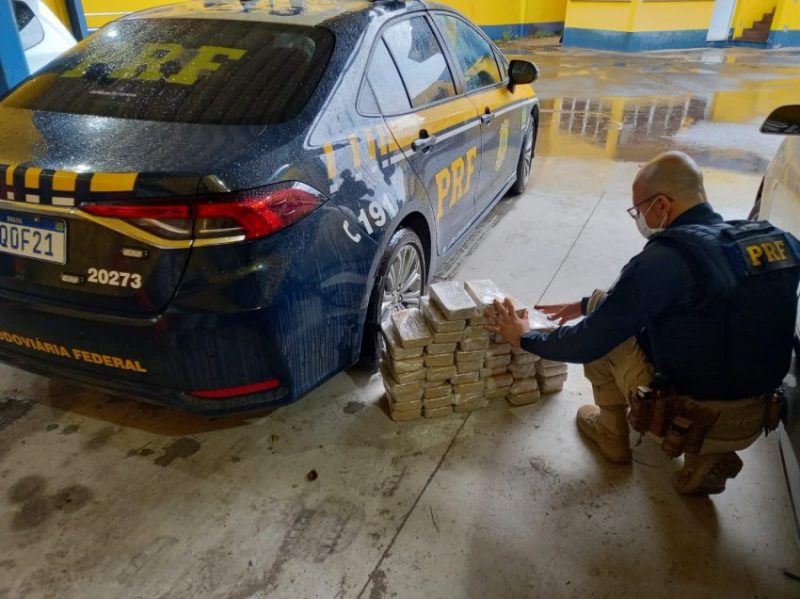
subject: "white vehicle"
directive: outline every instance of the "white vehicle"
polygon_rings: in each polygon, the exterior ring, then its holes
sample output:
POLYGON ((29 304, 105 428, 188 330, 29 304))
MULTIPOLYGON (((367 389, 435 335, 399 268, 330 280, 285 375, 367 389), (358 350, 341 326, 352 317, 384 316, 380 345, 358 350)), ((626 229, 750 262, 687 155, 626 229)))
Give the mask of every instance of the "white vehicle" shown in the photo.
POLYGON ((74 37, 46 4, 40 0, 11 0, 23 49, 30 72, 34 73, 77 43, 74 37))
MULTIPOLYGON (((754 212, 761 219, 768 220, 778 227, 800 237, 800 105, 792 105, 779 108, 772 113, 761 128, 762 133, 779 134, 787 136, 768 168, 754 212)), ((779 429, 780 448, 787 480, 794 506, 796 522, 800 531, 800 379, 800 337, 795 336, 796 365, 792 373, 796 382, 791 385, 792 377, 787 378, 787 406, 783 421, 784 426, 779 429)), ((800 333, 800 313, 799 309, 797 332, 800 333)))

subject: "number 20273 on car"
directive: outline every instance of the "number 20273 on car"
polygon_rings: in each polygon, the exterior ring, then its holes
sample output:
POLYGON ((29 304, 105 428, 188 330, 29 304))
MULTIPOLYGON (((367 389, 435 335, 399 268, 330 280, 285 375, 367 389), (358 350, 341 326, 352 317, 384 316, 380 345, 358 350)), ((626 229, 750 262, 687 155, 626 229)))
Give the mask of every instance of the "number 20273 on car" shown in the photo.
POLYGON ((66 264, 66 224, 62 220, 5 212, 0 212, 0 254, 4 253, 53 263, 66 264))

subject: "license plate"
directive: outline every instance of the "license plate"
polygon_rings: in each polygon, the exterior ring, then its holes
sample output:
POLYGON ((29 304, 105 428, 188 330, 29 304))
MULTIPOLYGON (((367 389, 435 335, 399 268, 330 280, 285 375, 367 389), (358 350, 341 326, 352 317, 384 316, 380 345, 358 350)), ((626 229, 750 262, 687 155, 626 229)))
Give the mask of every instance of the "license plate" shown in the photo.
POLYGON ((9 254, 53 263, 66 264, 66 239, 67 233, 65 221, 43 217, 36 215, 5 212, 0 211, 0 253, 9 254))

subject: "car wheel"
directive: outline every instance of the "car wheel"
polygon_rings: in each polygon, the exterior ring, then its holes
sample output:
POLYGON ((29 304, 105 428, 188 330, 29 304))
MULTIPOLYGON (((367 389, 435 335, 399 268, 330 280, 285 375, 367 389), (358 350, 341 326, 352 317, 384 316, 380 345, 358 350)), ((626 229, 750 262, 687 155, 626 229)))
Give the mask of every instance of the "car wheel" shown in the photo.
POLYGON ((534 115, 524 137, 521 151, 517 167, 517 178, 510 191, 514 195, 519 195, 525 192, 529 182, 532 166, 532 162, 534 157, 538 131, 538 119, 534 115))
POLYGON ((422 243, 414 230, 403 228, 394 233, 384 253, 375 279, 367 313, 359 365, 370 371, 377 370, 379 354, 383 346, 380 325, 392 312, 408 308, 419 307, 427 283, 426 260, 422 243))

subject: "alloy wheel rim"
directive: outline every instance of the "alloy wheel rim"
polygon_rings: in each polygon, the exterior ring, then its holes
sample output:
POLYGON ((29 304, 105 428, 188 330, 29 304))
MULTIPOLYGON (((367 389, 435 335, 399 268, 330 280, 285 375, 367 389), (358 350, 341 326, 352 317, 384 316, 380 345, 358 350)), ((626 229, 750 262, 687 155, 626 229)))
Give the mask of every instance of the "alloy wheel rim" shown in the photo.
POLYGON ((422 263, 419 254, 414 247, 408 245, 401 249, 390 264, 385 276, 382 293, 381 322, 388 318, 392 312, 404 309, 419 307, 422 295, 422 263))

